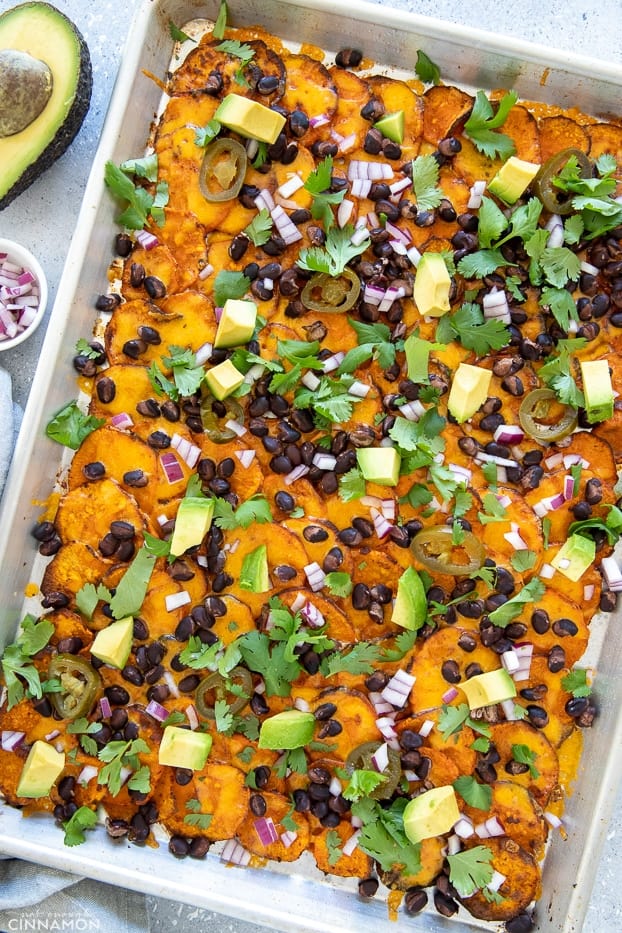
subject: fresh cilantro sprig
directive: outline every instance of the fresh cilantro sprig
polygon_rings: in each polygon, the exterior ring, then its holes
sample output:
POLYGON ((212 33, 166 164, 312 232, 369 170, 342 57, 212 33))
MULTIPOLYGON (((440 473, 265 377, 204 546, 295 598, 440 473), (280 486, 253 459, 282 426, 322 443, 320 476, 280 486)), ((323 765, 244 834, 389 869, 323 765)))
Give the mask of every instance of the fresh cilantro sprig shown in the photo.
POLYGON ((486 737, 490 737, 491 733, 490 727, 483 721, 477 720, 471 717, 471 712, 468 704, 464 703, 456 706, 443 705, 438 718, 437 727, 446 741, 450 736, 460 732, 463 726, 466 725, 476 732, 486 737))
POLYGON ((325 245, 321 247, 311 247, 302 249, 297 260, 297 264, 300 268, 310 271, 324 273, 334 277, 340 275, 351 260, 362 253, 369 245, 370 241, 368 237, 361 243, 352 243, 351 239, 354 229, 350 224, 343 227, 330 227, 327 231, 325 245))
POLYGON ((271 235, 273 224, 272 217, 267 209, 262 208, 258 213, 244 229, 244 233, 246 234, 255 246, 260 246, 267 242, 271 235))
POLYGON ((581 534, 591 537, 590 531, 599 530, 606 534, 608 542, 612 546, 616 544, 622 534, 622 512, 617 506, 607 504, 603 507, 608 510, 606 518, 595 516, 591 518, 572 522, 568 530, 568 536, 575 534, 581 534))
POLYGON ((349 573, 345 572, 334 571, 327 574, 324 582, 331 595, 346 598, 351 594, 353 587, 352 579, 349 573))
POLYGON ((363 822, 357 842, 359 848, 377 861, 383 870, 388 871, 400 865, 406 875, 417 874, 421 867, 420 854, 421 848, 420 844, 412 844, 404 832, 403 812, 408 802, 407 798, 398 798, 385 809, 367 796, 352 804, 352 814, 363 822))
POLYGON ((492 803, 492 787, 487 784, 480 784, 474 777, 467 775, 462 775, 453 782, 453 787, 460 795, 468 805, 484 811, 488 811, 492 803))
POLYGON ((439 165, 433 155, 418 156, 411 162, 413 191, 417 209, 427 211, 437 208, 445 196, 442 190, 438 187, 439 173, 439 165))
POLYGON ((511 747, 512 758, 517 762, 528 766, 531 778, 536 781, 540 774, 534 763, 537 758, 537 753, 524 744, 513 744, 511 747))
POLYGON ((97 755, 97 743, 91 736, 102 730, 102 726, 100 722, 91 722, 84 717, 80 717, 67 724, 67 734, 75 734, 79 736, 79 743, 85 753, 94 757, 97 755))
POLYGON ((319 668, 324 677, 329 677, 342 672, 346 672, 354 675, 369 674, 374 670, 374 664, 382 657, 382 649, 377 645, 362 641, 344 651, 336 651, 323 658, 319 668))
POLYGON ((338 494, 340 499, 344 502, 352 501, 361 498, 366 495, 366 483, 361 471, 356 467, 354 467, 345 473, 340 475, 338 479, 339 485, 338 494))
POLYGON ((168 26, 169 24, 169 32, 173 41, 184 42, 189 40, 197 42, 184 32, 181 28, 177 27, 173 21, 169 19, 168 26))
POLYGON ((446 857, 450 870, 450 882, 462 897, 468 897, 481 889, 485 889, 492 879, 493 875, 492 859, 493 855, 492 851, 487 847, 480 845, 446 857))
POLYGON ((402 473, 407 474, 422 466, 430 466, 434 461, 436 456, 444 450, 445 441, 441 433, 446 422, 436 409, 431 408, 416 422, 412 422, 401 416, 397 416, 393 425, 389 431, 389 435, 395 442, 402 453, 402 473))
POLYGON ((387 776, 375 770, 355 769, 349 776, 349 780, 342 792, 345 799, 355 802, 363 797, 367 797, 378 787, 387 780, 387 776))
POLYGON ((114 595, 111 599, 109 605, 113 618, 118 620, 138 614, 146 595, 155 565, 155 557, 144 544, 136 553, 131 563, 118 583, 114 595))
POLYGON ((293 662, 297 660, 298 654, 297 649, 301 642, 313 646, 319 653, 334 648, 334 643, 326 634, 325 627, 309 630, 306 626, 304 619, 300 612, 292 613, 278 597, 271 597, 268 602, 270 613, 271 626, 268 634, 271 640, 284 643, 285 647, 284 656, 285 661, 293 662))
POLYGON ((132 166, 131 172, 137 164, 138 160, 118 166, 111 161, 106 161, 104 179, 107 186, 118 199, 127 202, 127 206, 116 219, 118 224, 129 229, 142 230, 147 222, 150 214, 158 225, 162 226, 164 219, 163 207, 168 203, 168 184, 162 181, 157 184, 154 196, 142 186, 135 186, 124 170, 124 166, 132 166))
POLYGON ((195 135, 194 144, 200 147, 204 148, 218 136, 222 128, 220 122, 214 119, 210 119, 203 127, 195 127, 195 135))
POLYGON ((136 739, 131 741, 115 740, 108 743, 98 752, 98 758, 105 763, 98 773, 98 785, 107 786, 112 796, 117 796, 123 784, 122 772, 124 768, 129 768, 133 773, 128 782, 129 789, 143 790, 149 783, 148 770, 145 766, 141 767, 138 757, 139 753, 149 753, 149 747, 143 739, 136 739))
POLYGON ((221 642, 216 642, 212 645, 208 645, 202 642, 198 636, 191 635, 186 646, 182 650, 179 654, 179 658, 182 664, 195 670, 211 669, 215 669, 217 653, 223 648, 221 642))
POLYGON ((531 603, 536 602, 543 597, 546 590, 545 585, 539 577, 534 577, 515 595, 488 615, 490 620, 494 625, 505 628, 510 622, 521 614, 525 605, 531 603))
POLYGON ((251 62, 255 56, 255 52, 251 45, 242 43, 237 40, 224 40, 215 47, 217 50, 222 51, 240 60, 240 64, 235 73, 235 79, 239 84, 247 86, 248 84, 244 75, 244 68, 251 62))
POLYGON ((335 866, 343 854, 342 851, 342 841, 339 833, 335 830, 330 830, 326 835, 325 843, 326 842, 329 866, 335 866))
POLYGON ((79 338, 76 342, 75 347, 75 352, 81 356, 91 359, 95 359, 100 356, 101 351, 92 347, 87 340, 83 338, 79 338))
POLYGON ((349 350, 342 361, 337 371, 338 375, 353 372, 369 359, 376 359, 381 369, 386 370, 395 362, 396 349, 400 348, 400 344, 391 342, 392 334, 390 328, 382 323, 367 324, 348 317, 349 323, 357 334, 358 346, 349 350))
MULTIPOLYGON (((551 356, 538 372, 539 377, 554 391, 559 401, 574 408, 584 407, 585 401, 583 391, 578 387, 573 371, 573 365, 569 350, 558 346, 560 351, 557 355, 551 356)), ((576 341, 582 343, 585 341, 576 341)))
POLYGON ((477 148, 489 158, 500 157, 507 160, 516 150, 513 140, 505 134, 496 131, 504 124, 511 109, 516 103, 519 95, 514 91, 507 92, 498 102, 496 112, 483 90, 478 90, 472 111, 464 126, 464 132, 477 148))
MULTIPOLYGON (((311 212, 314 219, 323 221, 324 230, 328 233, 335 223, 332 205, 337 205, 341 203, 345 195, 345 188, 335 192, 329 191, 332 182, 333 160, 332 156, 328 156, 309 174, 303 186, 312 196, 311 212)), ((309 251, 301 250, 301 255, 309 251)), ((312 271, 326 271, 322 269, 316 269, 312 271)))
POLYGON ((72 401, 55 414, 46 427, 46 435, 53 440, 76 451, 86 438, 105 423, 105 419, 101 419, 83 412, 76 401, 72 401))
POLYGON ((228 298, 235 299, 242 299, 251 287, 251 280, 241 272, 222 269, 218 272, 214 281, 214 302, 217 307, 222 307, 228 298))
POLYGON ((62 823, 64 831, 64 844, 69 847, 72 847, 86 842, 85 830, 94 828, 97 823, 97 813, 86 806, 80 806, 72 815, 68 820, 62 823))
POLYGON ((415 65, 415 72, 421 81, 427 84, 439 85, 440 80, 440 69, 428 56, 424 51, 417 49, 417 57, 415 65))
POLYGON ((591 696, 591 687, 588 681, 588 672, 586 669, 578 668, 572 670, 566 675, 562 679, 561 683, 563 688, 566 692, 571 693, 575 698, 591 696))
POLYGON ((215 499, 213 522, 223 530, 231 530, 237 528, 247 528, 253 523, 264 524, 272 521, 273 517, 268 500, 259 493, 239 504, 235 510, 228 501, 220 498, 215 499))
POLYGON ((342 423, 350 420, 357 397, 349 394, 348 390, 353 381, 352 377, 346 374, 336 379, 326 376, 321 377, 319 386, 314 390, 300 388, 296 393, 294 401, 296 409, 312 409, 316 426, 321 429, 326 428, 334 423, 342 423))
POLYGON ((147 373, 156 394, 166 394, 175 401, 182 397, 192 396, 200 387, 205 371, 202 366, 197 366, 194 352, 190 349, 175 345, 168 346, 169 356, 162 356, 162 365, 168 370, 172 371, 173 381, 166 378, 154 361, 147 373))
POLYGON ((189 812, 184 817, 185 824, 197 827, 203 830, 208 829, 213 818, 213 814, 201 812, 201 803, 197 798, 192 798, 185 803, 186 808, 189 812))
POLYGON ((9 710, 26 696, 39 699, 44 693, 38 669, 32 664, 32 658, 47 645, 54 631, 54 625, 45 619, 38 621, 31 615, 26 615, 21 624, 21 628, 16 641, 6 647, 2 659, 2 666, 9 710))
POLYGON ((444 316, 440 319, 436 335, 438 340, 444 343, 448 343, 455 338, 467 349, 473 350, 477 356, 484 356, 492 350, 498 350, 508 345, 512 336, 506 324, 498 319, 485 319, 481 308, 476 303, 466 302, 453 314, 444 316))

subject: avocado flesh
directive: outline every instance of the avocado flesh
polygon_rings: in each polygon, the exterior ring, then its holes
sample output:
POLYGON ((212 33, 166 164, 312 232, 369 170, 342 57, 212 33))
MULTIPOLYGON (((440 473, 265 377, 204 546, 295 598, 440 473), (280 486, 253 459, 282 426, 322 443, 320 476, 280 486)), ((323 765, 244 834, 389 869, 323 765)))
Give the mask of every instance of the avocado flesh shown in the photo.
POLYGON ((20 131, 0 139, 0 211, 6 207, 62 155, 77 134, 90 105, 92 82, 91 62, 88 49, 79 31, 67 17, 49 3, 27 2, 0 14, 0 49, 24 53, 48 67, 52 77, 51 95, 41 112, 20 131))

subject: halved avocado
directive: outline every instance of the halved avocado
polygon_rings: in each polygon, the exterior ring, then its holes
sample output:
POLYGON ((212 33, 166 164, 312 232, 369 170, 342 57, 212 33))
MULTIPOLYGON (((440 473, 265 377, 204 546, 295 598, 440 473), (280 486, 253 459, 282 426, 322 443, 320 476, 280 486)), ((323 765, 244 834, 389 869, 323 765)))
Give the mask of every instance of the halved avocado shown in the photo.
POLYGON ((0 70, 0 101, 10 102, 9 109, 24 108, 21 121, 14 113, 11 120, 6 119, 0 138, 0 211, 7 206, 63 154, 78 132, 90 105, 92 86, 92 72, 89 50, 80 32, 68 18, 51 4, 40 2, 26 2, 0 14, 0 70), (41 94, 37 106, 32 106, 33 95, 41 94), (43 79, 43 74, 51 75, 51 82, 43 79), (29 83, 25 94, 22 82, 29 83), (28 108, 21 102, 28 98, 28 108))

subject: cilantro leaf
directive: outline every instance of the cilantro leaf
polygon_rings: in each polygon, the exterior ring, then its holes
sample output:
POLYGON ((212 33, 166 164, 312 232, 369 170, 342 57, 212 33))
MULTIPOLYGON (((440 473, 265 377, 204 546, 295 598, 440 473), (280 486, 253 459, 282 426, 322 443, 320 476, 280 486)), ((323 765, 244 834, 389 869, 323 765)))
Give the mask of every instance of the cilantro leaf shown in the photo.
POLYGON ((353 467, 352 469, 339 476, 339 489, 338 494, 340 499, 344 502, 362 498, 366 493, 366 484, 361 472, 357 467, 353 467))
POLYGON ((152 789, 151 780, 151 773, 149 768, 147 765, 143 765, 136 770, 130 777, 128 780, 128 789, 136 791, 140 793, 146 794, 150 793, 152 789))
POLYGON ((486 320, 480 307, 474 303, 463 303, 459 309, 449 317, 448 321, 456 337, 465 348, 473 350, 477 356, 484 356, 492 350, 498 350, 508 345, 512 336, 506 324, 496 318, 486 320))
POLYGON ((521 614, 525 605, 536 601, 544 595, 546 588, 544 583, 537 577, 535 577, 524 586, 521 591, 512 597, 506 602, 489 614, 489 618, 492 623, 500 627, 505 627, 515 618, 521 614))
POLYGON ((439 206, 444 197, 443 191, 438 187, 439 171, 439 165, 433 155, 418 156, 411 162, 413 190, 415 201, 419 210, 432 210, 439 206))
POLYGON ((38 622, 29 614, 23 620, 16 641, 6 647, 2 659, 2 666, 7 693, 8 708, 10 709, 26 696, 40 699, 43 693, 38 669, 30 663, 32 657, 47 645, 54 631, 54 625, 45 618, 38 622))
POLYGON ((476 781, 474 777, 466 775, 462 775, 453 782, 453 787, 457 791, 467 804, 481 810, 488 811, 492 803, 492 787, 487 784, 482 784, 476 781))
POLYGON ((343 423, 351 418, 354 405, 357 401, 356 397, 348 393, 348 389, 352 382, 352 377, 346 375, 337 380, 326 376, 321 377, 319 386, 314 390, 302 388, 297 391, 294 399, 296 408, 312 409, 317 428, 322 428, 334 423, 343 423))
POLYGON ((373 665, 382 655, 382 650, 379 646, 366 642, 360 642, 344 653, 337 651, 322 659, 320 670, 325 677, 329 677, 341 672, 345 672, 356 675, 371 673, 374 669, 373 665))
POLYGON ((260 494, 256 494, 244 502, 239 504, 235 511, 227 499, 215 498, 215 504, 213 522, 223 530, 230 530, 241 527, 245 529, 255 522, 259 524, 272 522, 273 517, 268 500, 260 494))
POLYGON ((415 72, 422 82, 437 85, 440 81, 440 69, 422 50, 417 49, 417 57, 415 65, 415 72))
POLYGON ((348 800, 356 801, 363 797, 368 796, 381 784, 387 780, 387 776, 374 770, 355 769, 350 776, 349 781, 341 794, 348 800))
POLYGON ((76 342, 75 347, 75 352, 80 355, 89 359, 95 359, 100 356, 100 350, 95 349, 89 344, 87 340, 83 338, 79 338, 76 342))
POLYGON ((468 897, 480 889, 485 888, 492 879, 493 875, 492 859, 493 853, 489 848, 480 845, 447 857, 450 870, 450 881, 461 896, 468 897))
POLYGON ((482 249, 466 255, 459 260, 457 267, 460 274, 467 279, 473 279, 482 278, 492 273, 507 262, 500 249, 482 249))
POLYGON ((406 874, 416 874, 421 868, 420 856, 421 844, 412 844, 404 832, 403 812, 407 802, 406 798, 398 798, 386 809, 368 798, 364 798, 353 804, 351 812, 363 821, 357 846, 377 861, 384 870, 390 870, 397 865, 402 866, 406 874))
POLYGON ((332 867, 338 862, 342 855, 342 848, 341 850, 342 841, 339 833, 335 830, 330 830, 326 835, 325 843, 326 842, 329 863, 332 867))
POLYGON ((482 502, 486 511, 485 513, 478 511, 478 517, 481 523, 485 524, 502 521, 505 521, 507 517, 507 509, 500 503, 495 494, 491 492, 486 492, 482 498, 482 502))
POLYGON ((91 619, 99 601, 109 602, 112 594, 102 583, 97 586, 91 583, 87 583, 82 586, 76 594, 76 606, 80 612, 89 619, 91 619))
POLYGON ((562 346, 559 355, 550 357, 538 372, 539 377, 554 391, 561 402, 575 408, 583 407, 585 402, 582 390, 578 387, 571 369, 571 359, 567 348, 562 346))
POLYGON ((534 551, 527 549, 520 549, 511 554, 510 561, 512 568, 518 572, 523 572, 533 568, 537 559, 537 555, 534 551))
POLYGON ((351 239, 355 228, 351 225, 346 225, 342 227, 329 227, 324 247, 313 247, 301 249, 297 261, 297 265, 304 269, 311 271, 325 273, 331 276, 339 276, 344 270, 349 261, 364 252, 371 242, 367 237, 362 243, 354 244, 351 239))
POLYGON ((511 138, 504 134, 496 132, 499 127, 503 126, 510 110, 518 100, 518 94, 514 91, 510 91, 503 96, 498 103, 496 113, 493 111, 493 107, 483 90, 478 90, 472 112, 464 126, 464 132, 477 148, 489 158, 494 158, 498 156, 506 160, 516 151, 515 146, 511 138))
POLYGON ((586 697, 591 695, 591 688, 588 682, 588 671, 585 669, 578 668, 571 671, 563 677, 561 682, 563 689, 569 693, 572 693, 573 697, 586 697))
POLYGON ((542 289, 539 302, 541 306, 550 310, 561 329, 567 334, 571 320, 577 321, 579 320, 575 302, 571 293, 565 288, 546 287, 542 289))
POLYGON ((251 286, 251 280, 241 272, 226 270, 220 270, 217 275, 214 282, 214 299, 216 306, 222 307, 228 298, 237 299, 242 299, 251 286))
POLYGON ((235 74, 235 79, 240 84, 249 85, 244 76, 244 68, 252 61, 255 56, 255 52, 251 45, 235 40, 225 40, 214 47, 219 51, 223 51, 232 56, 240 59, 240 65, 235 74))
POLYGON ((234 717, 225 699, 216 699, 214 706, 215 721, 217 732, 226 733, 232 729, 234 722, 234 717))
POLYGON ((272 219, 268 210, 263 207, 259 212, 245 228, 243 232, 248 236, 255 246, 260 246, 267 242, 271 235, 273 223, 272 219))
POLYGON ((203 830, 208 829, 213 818, 213 814, 203 813, 191 813, 184 816, 184 823, 193 826, 195 826, 203 830))
POLYGON ((204 127, 196 127, 194 143, 198 146, 204 148, 218 136, 222 128, 220 122, 214 119, 210 119, 204 127))
POLYGON ((55 414, 46 427, 46 435, 53 440, 76 451, 85 439, 94 431, 105 423, 105 419, 100 419, 82 412, 76 401, 72 401, 55 414))
POLYGON ((114 797, 118 794, 123 784, 123 769, 128 768, 135 772, 140 771, 140 765, 137 757, 139 753, 149 753, 149 747, 141 738, 126 742, 122 740, 108 742, 98 753, 98 758, 105 763, 104 767, 99 771, 98 784, 102 786, 107 786, 110 792, 114 797))
POLYGON ((175 401, 181 396, 186 397, 194 394, 199 388, 205 374, 204 367, 196 365, 196 358, 194 352, 188 348, 173 345, 168 347, 170 356, 162 358, 162 362, 165 367, 172 370, 173 378, 176 389, 175 401))
POLYGON ((97 815, 95 811, 85 806, 80 806, 72 815, 69 820, 63 822, 62 825, 65 833, 64 838, 64 844, 71 847, 81 844, 86 841, 85 830, 94 828, 97 822, 97 815))
POLYGON ((268 636, 257 631, 252 631, 243 634, 237 641, 242 658, 249 669, 262 675, 266 684, 266 692, 268 696, 276 695, 285 697, 290 695, 292 682, 296 679, 300 672, 301 668, 298 661, 288 660, 286 656, 288 646, 286 642, 272 642, 268 636))
MULTIPOLYGON (((150 180, 154 180, 157 175, 157 155, 149 159, 149 169, 144 168, 145 163, 141 160, 128 161, 121 166, 116 166, 112 161, 107 161, 105 165, 104 177, 105 183, 112 193, 122 201, 127 201, 128 205, 116 219, 117 223, 130 229, 140 230, 144 228, 150 213, 157 201, 145 188, 134 185, 126 173, 125 166, 129 171, 148 176, 150 180), (152 167, 155 159, 155 175, 152 167)), ((168 188, 165 182, 158 185, 158 203, 161 208, 168 201, 168 188)))
POLYGON ((446 741, 450 735, 459 733, 465 724, 475 731, 487 737, 490 737, 490 727, 483 721, 476 720, 471 717, 469 706, 465 703, 454 706, 443 705, 438 718, 437 727, 446 741))
POLYGON ((327 574, 324 581, 325 585, 333 596, 346 597, 351 594, 353 587, 352 581, 349 573, 335 571, 327 574))
POLYGON ((189 40, 196 41, 189 36, 182 30, 174 24, 172 20, 169 19, 168 23, 169 27, 169 31, 171 38, 175 41, 183 42, 189 40))
MULTIPOLYGON (((303 187, 312 195, 313 199, 311 206, 312 217, 322 221, 326 232, 330 231, 335 221, 331 205, 340 204, 344 197, 346 189, 335 192, 329 191, 332 181, 333 158, 328 156, 308 175, 303 187)), ((307 251, 301 250, 301 256, 307 251)), ((321 269, 316 271, 326 271, 321 269)))
POLYGON ((531 777, 535 780, 539 777, 540 773, 536 768, 534 763, 538 755, 525 744, 513 744, 511 747, 512 758, 517 762, 528 766, 531 777))
POLYGON ((600 517, 595 517, 588 519, 573 522, 568 529, 568 535, 577 534, 589 534, 590 530, 599 529, 607 535, 608 543, 612 545, 616 544, 622 532, 622 512, 616 505, 606 505, 608 512, 606 519, 604 520, 600 517))
POLYGON ((115 594, 110 601, 109 606, 113 617, 117 620, 138 614, 145 598, 155 564, 155 557, 143 546, 137 552, 131 563, 117 585, 115 594))
POLYGON ((198 670, 207 668, 214 669, 215 665, 216 653, 223 647, 219 641, 211 645, 204 644, 198 637, 191 635, 186 646, 182 650, 179 654, 179 658, 182 664, 193 669, 198 670))

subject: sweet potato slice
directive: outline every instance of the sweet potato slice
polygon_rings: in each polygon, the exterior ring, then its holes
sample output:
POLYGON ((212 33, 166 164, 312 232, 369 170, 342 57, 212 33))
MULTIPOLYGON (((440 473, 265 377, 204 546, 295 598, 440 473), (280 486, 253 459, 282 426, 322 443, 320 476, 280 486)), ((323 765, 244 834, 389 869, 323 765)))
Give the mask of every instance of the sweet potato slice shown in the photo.
MULTIPOLYGON (((337 710, 333 717, 342 727, 342 731, 337 735, 330 738, 330 744, 336 746, 330 750, 331 756, 345 761, 351 750, 366 742, 380 740, 380 734, 376 722, 377 716, 370 702, 362 692, 345 688, 328 688, 320 693, 312 708, 315 708, 321 704, 331 702, 337 706, 337 710)), ((315 752, 315 757, 319 757, 322 753, 315 752)))
MULTIPOLYGON (((309 119, 325 116, 331 119, 336 110, 338 101, 337 92, 330 72, 323 64, 305 54, 288 54, 285 59, 286 76, 285 81, 285 91, 280 104, 290 111, 299 110, 306 114, 309 119)), ((305 142, 308 146, 317 138, 321 138, 326 135, 326 126, 322 125, 315 129, 311 126, 305 135, 305 142)))
MULTIPOLYGON (((68 493, 61 501, 56 518, 56 529, 64 542, 77 541, 84 543, 96 550, 103 537, 109 532, 111 520, 127 522, 134 527, 136 533, 139 537, 146 526, 145 518, 134 501, 114 480, 104 479, 96 483, 85 484, 68 493)), ((140 544, 140 537, 135 543, 140 544)))
POLYGON ((343 877, 364 877, 370 873, 372 862, 369 856, 356 846, 350 855, 343 854, 342 847, 356 830, 347 822, 341 821, 337 827, 332 830, 324 828, 315 817, 310 817, 311 829, 311 836, 310 843, 317 866, 322 872, 343 877), (331 846, 328 845, 328 838, 330 833, 331 846))
POLYGON ((501 778, 491 786, 492 794, 492 802, 489 811, 484 811, 465 804, 460 806, 461 811, 471 819, 476 826, 492 816, 496 816, 503 827, 507 836, 536 858, 541 857, 548 830, 540 807, 527 789, 513 781, 506 781, 501 778))
POLYGON ((41 592, 45 595, 54 592, 63 593, 72 598, 85 583, 99 583, 111 565, 109 561, 102 559, 89 545, 79 542, 71 542, 62 546, 52 560, 47 566, 41 584, 41 592))
POLYGON ((535 858, 510 839, 503 837, 485 839, 485 847, 492 851, 492 865, 494 870, 506 877, 498 892, 502 900, 497 901, 487 900, 481 892, 477 892, 467 900, 469 913, 480 919, 491 920, 504 920, 512 918, 526 909, 539 892, 540 878, 539 869, 535 858))
POLYGON ((372 96, 382 101, 386 114, 403 111, 405 116, 404 129, 404 139, 401 146, 403 160, 414 158, 419 151, 423 124, 423 100, 403 81, 381 75, 372 75, 368 80, 369 89, 372 96))
POLYGON ((558 780, 558 764, 556 752, 542 732, 526 722, 519 721, 500 723, 492 726, 492 741, 501 758, 496 767, 498 774, 508 774, 508 779, 527 788, 541 806, 544 808, 558 780), (524 745, 535 754, 533 774, 529 769, 523 773, 510 775, 505 766, 514 758, 512 747, 524 745))
MULTIPOLYGON (((212 71, 216 71, 222 79, 222 94, 241 93, 241 86, 237 76, 241 66, 241 58, 219 48, 220 40, 214 40, 210 35, 202 39, 196 48, 190 52, 180 67, 174 73, 169 83, 169 93, 176 95, 189 94, 192 98, 212 93, 207 86, 207 81, 212 71)), ((253 53, 248 65, 243 65, 245 96, 256 97, 268 104, 279 99, 283 92, 284 74, 283 60, 261 39, 253 38, 244 43, 253 53), (256 83, 253 79, 253 73, 277 79, 274 91, 268 95, 260 95, 253 88, 256 83)))
POLYGON ((492 650, 481 645, 477 632, 465 630, 451 626, 441 629, 430 636, 415 654, 410 673, 416 680, 411 692, 410 702, 413 713, 418 714, 428 710, 434 710, 440 707, 443 696, 451 685, 444 678, 441 670, 444 661, 451 660, 455 661, 460 671, 461 679, 465 679, 465 669, 472 663, 479 664, 483 672, 499 668, 499 658, 492 650), (468 640, 462 639, 469 647, 475 642, 475 648, 469 651, 460 646, 459 641, 464 632, 469 636, 468 640))
POLYGON ((249 789, 245 786, 243 773, 232 765, 209 761, 200 772, 194 772, 193 780, 183 787, 176 783, 173 768, 163 768, 162 778, 155 789, 154 799, 158 806, 161 822, 167 830, 185 837, 205 836, 213 841, 232 838, 248 816, 249 789), (192 816, 198 814, 204 815, 204 821, 193 820, 192 816), (198 801, 199 807, 194 804, 189 801, 198 801))
POLYGON ((538 121, 538 126, 540 141, 540 156, 543 164, 555 154, 569 147, 575 148, 587 153, 590 143, 589 135, 586 129, 571 118, 561 115, 556 116, 544 117, 538 121))
POLYGON ((404 873, 394 869, 387 871, 379 868, 379 877, 385 885, 393 890, 405 891, 412 887, 425 887, 432 884, 437 876, 441 873, 444 862, 445 837, 432 837, 422 840, 420 850, 420 858, 421 866, 420 871, 413 875, 404 873))
POLYGON ((620 171, 620 164, 622 161, 622 126, 616 124, 606 123, 599 123, 589 126, 588 131, 590 139, 590 143, 589 154, 591 158, 596 159, 601 155, 606 154, 614 156, 618 166, 618 174, 620 171))
POLYGON ((424 93, 423 136, 427 142, 436 147, 440 141, 456 130, 461 122, 467 119, 473 104, 473 97, 457 87, 437 85, 430 88, 424 93))

